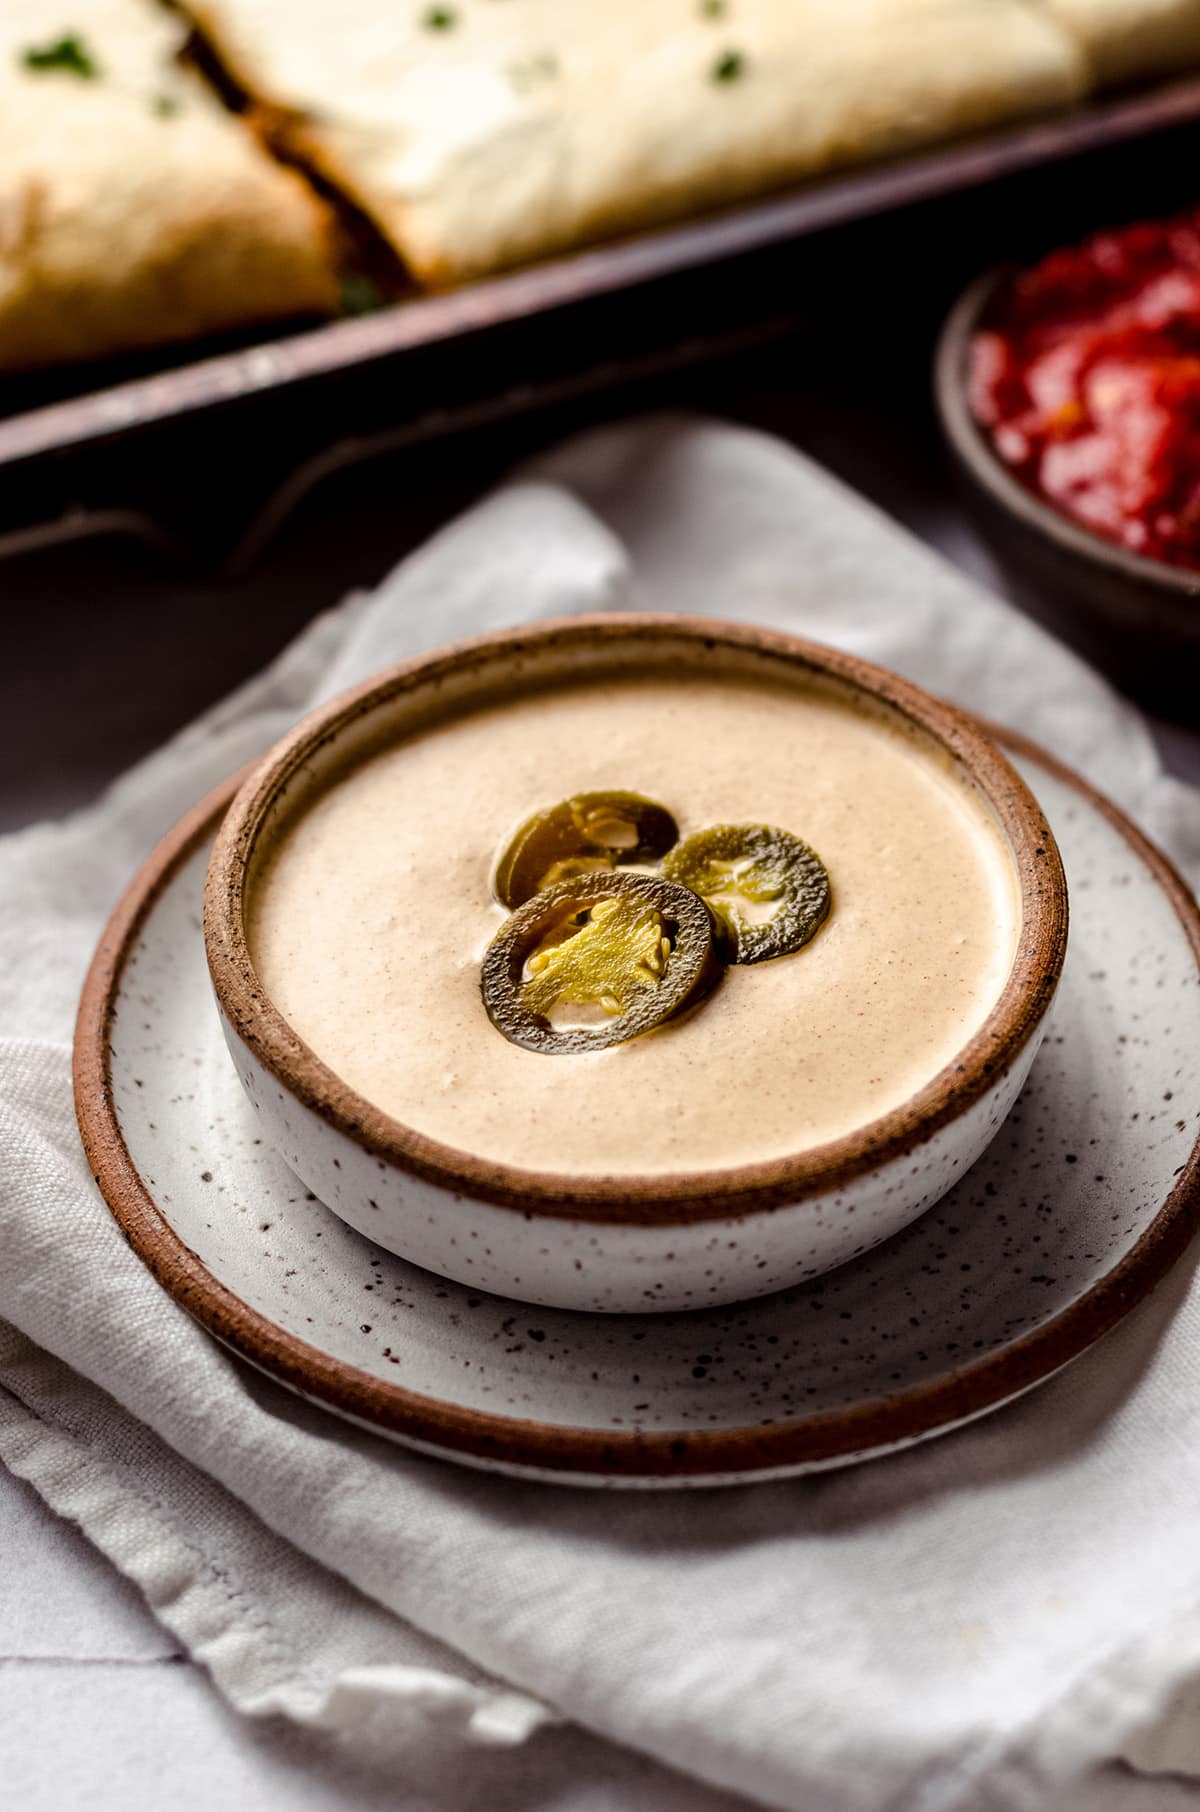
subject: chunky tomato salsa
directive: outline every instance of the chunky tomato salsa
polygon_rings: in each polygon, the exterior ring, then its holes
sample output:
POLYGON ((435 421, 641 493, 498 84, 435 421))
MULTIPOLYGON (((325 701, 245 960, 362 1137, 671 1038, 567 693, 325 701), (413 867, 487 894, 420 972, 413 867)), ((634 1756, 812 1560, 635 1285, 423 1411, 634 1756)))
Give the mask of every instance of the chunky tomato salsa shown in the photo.
POLYGON ((1200 214, 1200 209, 1178 217, 1097 234, 1077 247, 1057 250, 1003 288, 973 340, 970 373, 970 406, 1002 459, 1032 488, 1091 531, 1140 554, 1200 571, 1200 214))

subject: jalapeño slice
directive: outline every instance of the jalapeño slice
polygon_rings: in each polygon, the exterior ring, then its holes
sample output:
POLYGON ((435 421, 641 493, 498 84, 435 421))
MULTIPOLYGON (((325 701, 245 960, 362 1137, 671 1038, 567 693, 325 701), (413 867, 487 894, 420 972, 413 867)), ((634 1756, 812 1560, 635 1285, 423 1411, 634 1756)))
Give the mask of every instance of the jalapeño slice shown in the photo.
POLYGON ((508 919, 484 954, 481 976, 484 1005, 494 1025, 512 1042, 539 1053, 570 1054, 606 1048, 647 1032, 698 1000, 721 973, 714 945, 714 922, 706 904, 687 888, 655 875, 604 872, 559 881, 529 900, 508 919))
POLYGON ((531 816, 520 827, 502 852, 495 871, 494 890, 501 903, 513 909, 555 883, 583 873, 655 861, 678 839, 678 828, 670 813, 654 801, 629 791, 604 791, 579 794, 531 816))
POLYGON ((727 959, 740 964, 755 963, 792 953, 810 940, 828 915, 832 898, 828 874, 819 857, 808 845, 784 830, 759 824, 722 825, 700 831, 676 846, 664 857, 665 876, 693 890, 707 901, 720 920, 727 959))

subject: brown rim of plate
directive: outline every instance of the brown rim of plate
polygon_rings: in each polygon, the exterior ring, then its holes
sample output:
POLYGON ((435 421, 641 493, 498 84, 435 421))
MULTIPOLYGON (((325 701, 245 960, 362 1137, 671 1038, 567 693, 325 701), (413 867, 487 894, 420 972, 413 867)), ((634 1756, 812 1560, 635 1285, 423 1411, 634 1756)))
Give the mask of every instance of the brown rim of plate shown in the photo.
MULTIPOLYGON (((1190 1242, 1200 1201, 1200 1138, 1153 1221, 1119 1263, 1067 1309, 998 1353, 966 1364, 955 1374, 852 1409, 774 1425, 712 1432, 684 1430, 620 1434, 494 1416, 441 1402, 372 1376, 311 1346, 243 1302, 214 1277, 167 1223, 128 1152, 114 1104, 111 1071, 111 1023, 123 971, 156 902, 181 865, 215 833, 243 775, 214 790, 166 836, 128 887, 103 935, 85 982, 76 1028, 73 1066, 76 1109, 84 1146, 97 1185, 131 1246, 161 1285, 205 1328, 251 1363, 309 1398, 404 1439, 501 1465, 541 1468, 565 1475, 660 1479, 761 1473, 864 1456, 956 1425, 1002 1403, 1056 1373, 1118 1324, 1166 1274, 1190 1242)), ((996 729, 1010 749, 1037 762, 1081 794, 1116 828, 1162 888, 1176 913, 1200 970, 1200 908, 1175 868, 1116 807, 1069 768, 1024 738, 996 729)))
POLYGON ((1065 877, 1052 833, 1029 789, 978 726, 965 715, 888 671, 849 655, 779 633, 706 619, 632 613, 582 616, 472 639, 395 667, 311 714, 280 742, 239 790, 217 838, 205 891, 205 939, 214 989, 232 1028, 260 1063, 302 1105, 376 1158, 437 1186, 521 1213, 610 1224, 678 1225, 765 1211, 838 1189, 909 1152, 972 1106, 1012 1064, 1038 1026, 1062 971, 1068 915, 1065 877), (743 1166, 674 1175, 568 1176, 487 1160, 429 1138, 381 1111, 351 1089, 300 1039, 271 1001, 255 972, 244 931, 244 882, 255 840, 282 788, 312 756, 360 718, 420 685, 483 667, 496 658, 637 640, 731 647, 833 679, 886 704, 954 757, 990 803, 1013 850, 1020 892, 1020 937, 1008 983, 983 1024, 952 1061, 906 1102, 855 1132, 800 1154, 743 1166))
POLYGON ((1009 265, 986 271, 969 285, 948 314, 939 336, 934 361, 935 398, 945 434, 958 457, 977 484, 1022 523, 1084 560, 1104 565, 1136 583, 1194 601, 1200 592, 1200 572, 1131 551, 1094 533, 1024 484, 1004 462, 970 408, 965 368, 971 340, 990 301, 1015 272, 1009 265))

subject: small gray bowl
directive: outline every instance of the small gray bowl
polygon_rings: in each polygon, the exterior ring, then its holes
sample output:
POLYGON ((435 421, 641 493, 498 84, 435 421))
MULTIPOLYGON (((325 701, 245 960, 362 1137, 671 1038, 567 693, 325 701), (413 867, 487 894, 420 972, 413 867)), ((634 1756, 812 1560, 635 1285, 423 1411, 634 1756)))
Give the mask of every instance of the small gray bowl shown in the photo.
POLYGON ((1181 699, 1185 689, 1194 711, 1196 659, 1200 654, 1200 574, 1129 552, 1088 531, 1038 497, 1004 464, 971 412, 968 397, 969 356, 973 336, 994 296, 1013 275, 1009 266, 988 271, 969 286, 952 309, 941 332, 935 356, 934 383, 937 409, 971 508, 988 543, 1001 565, 1048 602, 1062 607, 1077 624, 1092 653, 1127 686, 1166 700, 1181 699))

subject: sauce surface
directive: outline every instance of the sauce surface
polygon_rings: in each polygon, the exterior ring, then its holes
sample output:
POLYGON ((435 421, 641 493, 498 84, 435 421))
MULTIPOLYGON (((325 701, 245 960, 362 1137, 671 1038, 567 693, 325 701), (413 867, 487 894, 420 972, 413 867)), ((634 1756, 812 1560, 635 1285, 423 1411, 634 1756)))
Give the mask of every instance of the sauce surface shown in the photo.
POLYGON ((312 1050, 371 1103, 427 1136, 491 1160, 581 1176, 719 1169, 797 1152, 850 1132, 900 1104, 949 1062, 994 1005, 1011 969, 1020 914, 1015 867, 988 809, 928 746, 836 697, 797 685, 674 670, 563 684, 467 710, 376 753, 335 782, 287 828, 259 867, 249 895, 250 950, 271 998, 312 1050), (791 830, 818 850, 832 877, 833 912, 812 941, 790 957, 729 969, 715 992, 692 1014, 610 1049, 567 1056, 538 1054, 510 1043, 488 1021, 480 994, 480 959, 506 914, 491 896, 491 868, 508 835, 532 812, 574 792, 627 787, 663 802, 686 834, 716 822, 764 821, 791 830))
POLYGON ((1015 279, 997 300, 971 347, 970 406, 1000 456, 1029 486, 1089 530, 1136 553, 1200 571, 1200 210, 1177 218, 1098 234, 1077 247, 1060 249, 1015 279))

